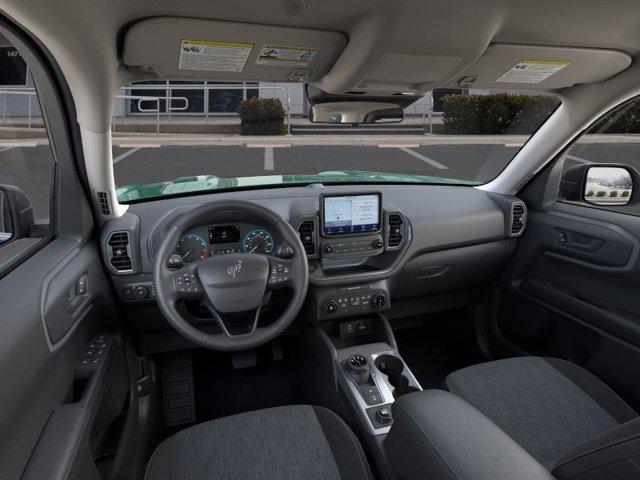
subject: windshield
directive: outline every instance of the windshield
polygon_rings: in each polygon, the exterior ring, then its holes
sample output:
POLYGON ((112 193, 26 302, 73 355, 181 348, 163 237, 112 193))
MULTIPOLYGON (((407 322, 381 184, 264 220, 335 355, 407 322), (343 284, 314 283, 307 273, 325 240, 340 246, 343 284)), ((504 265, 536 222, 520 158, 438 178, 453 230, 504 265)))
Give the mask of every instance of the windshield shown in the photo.
POLYGON ((554 96, 508 91, 502 92, 468 89, 435 90, 406 108, 402 122, 359 125, 314 124, 309 121, 309 106, 302 84, 253 84, 229 85, 210 82, 175 82, 153 81, 132 84, 120 90, 115 101, 113 129, 113 164, 118 200, 126 203, 166 196, 230 189, 312 184, 365 183, 480 185, 492 180, 502 171, 528 139, 561 103, 554 96))

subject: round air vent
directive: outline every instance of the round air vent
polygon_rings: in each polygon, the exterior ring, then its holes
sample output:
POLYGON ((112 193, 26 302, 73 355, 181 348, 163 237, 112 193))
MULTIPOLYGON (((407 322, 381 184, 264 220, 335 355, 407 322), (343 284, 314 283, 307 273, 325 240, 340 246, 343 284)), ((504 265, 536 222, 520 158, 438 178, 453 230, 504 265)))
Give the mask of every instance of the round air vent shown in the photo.
POLYGON ((285 14, 290 15, 300 15, 304 13, 306 9, 306 5, 304 0, 284 0, 283 5, 283 10, 285 14))

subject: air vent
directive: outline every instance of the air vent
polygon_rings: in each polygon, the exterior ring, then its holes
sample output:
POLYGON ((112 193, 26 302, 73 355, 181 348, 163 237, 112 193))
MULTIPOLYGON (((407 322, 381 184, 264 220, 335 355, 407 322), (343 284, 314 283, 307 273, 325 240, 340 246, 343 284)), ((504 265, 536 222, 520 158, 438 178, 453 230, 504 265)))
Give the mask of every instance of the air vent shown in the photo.
POLYGON ((298 228, 298 232, 306 253, 308 256, 312 256, 316 254, 315 235, 315 220, 306 220, 301 222, 298 228))
POLYGON ((526 224, 526 208, 524 204, 520 203, 514 203, 512 206, 512 212, 511 235, 516 236, 520 235, 524 231, 526 224))
POLYGON ((108 245, 108 250, 109 262, 114 269, 119 272, 127 272, 132 271, 133 266, 129 246, 130 241, 128 232, 115 232, 110 235, 107 243, 108 245))
POLYGON ((105 216, 110 216, 111 213, 110 208, 109 198, 107 193, 102 191, 98 191, 97 194, 98 207, 101 214, 105 216))
POLYGON ((400 246, 403 242, 404 238, 404 220, 401 214, 393 213, 388 215, 388 233, 387 244, 389 248, 396 248, 400 246))

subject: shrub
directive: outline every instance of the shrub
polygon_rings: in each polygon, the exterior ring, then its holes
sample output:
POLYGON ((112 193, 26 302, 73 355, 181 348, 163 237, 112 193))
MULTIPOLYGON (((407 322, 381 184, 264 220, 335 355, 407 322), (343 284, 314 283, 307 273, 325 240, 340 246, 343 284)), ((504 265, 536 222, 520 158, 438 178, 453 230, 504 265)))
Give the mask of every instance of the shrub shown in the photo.
POLYGON ((551 96, 544 96, 514 95, 502 93, 491 95, 448 95, 443 98, 443 121, 445 134, 533 134, 559 105, 559 100, 551 96))
POLYGON ((621 193, 621 197, 629 197, 630 195, 630 191, 626 190, 621 193))
POLYGON ((606 191, 598 191, 596 195, 598 197, 602 197, 606 196, 606 191))
POLYGON ((587 197, 591 197, 594 196, 594 192, 593 190, 589 190, 586 195, 587 197))
POLYGON ((280 100, 276 98, 251 98, 241 102, 239 109, 239 113, 241 121, 241 135, 282 135, 286 134, 286 130, 284 121, 285 115, 285 111, 280 100))
POLYGON ((640 133, 640 100, 629 104, 622 108, 617 110, 612 114, 605 116, 590 129, 590 133, 640 133))
POLYGON ((614 190, 613 190, 611 191, 610 191, 609 195, 610 197, 614 197, 614 198, 618 196, 618 191, 614 190))

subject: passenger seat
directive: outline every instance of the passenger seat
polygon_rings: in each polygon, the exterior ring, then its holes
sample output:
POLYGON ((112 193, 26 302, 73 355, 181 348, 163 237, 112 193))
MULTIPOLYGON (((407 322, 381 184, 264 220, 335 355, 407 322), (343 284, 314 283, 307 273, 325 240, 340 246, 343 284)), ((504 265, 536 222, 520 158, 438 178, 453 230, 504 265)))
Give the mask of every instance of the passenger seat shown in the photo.
MULTIPOLYGON (((447 377, 446 384, 449 391, 467 401, 491 420, 533 457, 550 471, 560 470, 573 459, 588 453, 593 454, 598 450, 603 456, 607 449, 612 450, 611 443, 636 437, 640 438, 640 421, 637 414, 619 396, 596 377, 584 369, 570 362, 554 358, 518 357, 485 363, 458 370, 447 377)), ((640 456, 640 450, 636 450, 636 455, 640 456)))
POLYGON ((532 357, 520 357, 480 364, 457 371, 447 377, 446 384, 449 391, 429 390, 407 394, 398 398, 392 407, 394 422, 384 442, 385 451, 391 469, 398 480, 630 480, 640 480, 640 418, 621 398, 597 378, 579 366, 559 359, 532 357))

